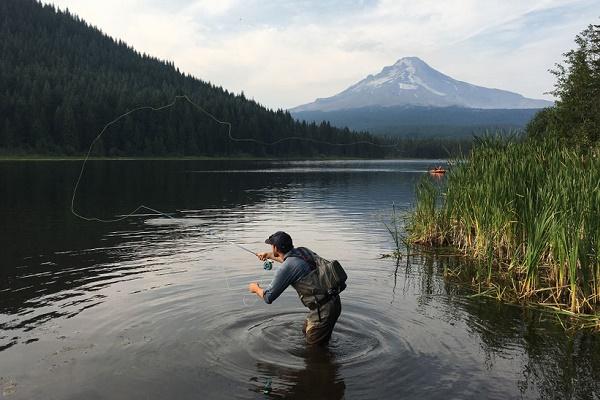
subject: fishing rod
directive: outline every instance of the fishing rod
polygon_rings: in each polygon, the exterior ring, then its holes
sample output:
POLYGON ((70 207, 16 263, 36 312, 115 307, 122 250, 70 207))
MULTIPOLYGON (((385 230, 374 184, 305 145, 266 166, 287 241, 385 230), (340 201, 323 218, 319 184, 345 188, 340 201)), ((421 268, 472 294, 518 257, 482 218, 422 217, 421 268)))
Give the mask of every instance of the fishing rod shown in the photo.
MULTIPOLYGON (((222 239, 226 242, 237 247, 254 255, 257 256, 257 253, 256 253, 249 249, 243 246, 227 240, 222 239)), ((270 259, 266 259, 263 264, 263 268, 266 270, 271 270, 273 265, 273 263, 270 259)))
MULTIPOLYGON (((244 246, 228 240, 224 238, 209 231, 208 233, 218 239, 224 242, 237 247, 256 256, 258 256, 258 254, 244 246)), ((268 259, 266 260, 265 260, 263 264, 263 268, 266 270, 271 270, 273 265, 273 264, 272 260, 268 259)))
MULTIPOLYGON (((219 235, 216 234, 208 229, 208 234, 215 237, 219 240, 239 248, 256 256, 259 255, 253 251, 248 248, 241 245, 228 240, 219 235)), ((159 215, 163 216, 172 220, 177 220, 173 216, 158 210, 144 205, 140 205, 134 212, 144 209, 152 212, 156 214, 146 214, 145 216, 155 215, 159 215)), ((273 263, 270 259, 266 259, 263 264, 263 268, 266 270, 272 270, 273 263)), ((131 213, 127 215, 117 216, 120 218, 124 217, 128 217, 136 215, 136 214, 131 213)), ((107 221, 95 218, 89 218, 94 220, 102 222, 113 222, 111 221, 107 221)), ((78 214, 74 214, 78 216, 78 214)))
POLYGON ((254 255, 258 255, 255 252, 241 245, 235 243, 228 240, 222 239, 224 241, 241 249, 250 253, 254 255))

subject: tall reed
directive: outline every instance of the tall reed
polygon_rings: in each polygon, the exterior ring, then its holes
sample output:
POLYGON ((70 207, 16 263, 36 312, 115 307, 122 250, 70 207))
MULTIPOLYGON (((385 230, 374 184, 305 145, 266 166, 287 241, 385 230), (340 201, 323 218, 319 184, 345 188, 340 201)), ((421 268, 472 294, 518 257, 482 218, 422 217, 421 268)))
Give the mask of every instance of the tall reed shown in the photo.
POLYGON ((519 141, 488 137, 477 140, 470 155, 454 162, 442 186, 426 176, 416 187, 416 208, 409 219, 407 228, 410 242, 428 245, 449 245, 476 259, 488 261, 489 272, 478 276, 497 287, 498 283, 491 282, 495 275, 501 282, 511 282, 511 292, 522 301, 542 303, 575 313, 594 313, 600 309, 600 262, 598 256, 600 241, 600 159, 597 150, 568 149, 551 142, 519 141))

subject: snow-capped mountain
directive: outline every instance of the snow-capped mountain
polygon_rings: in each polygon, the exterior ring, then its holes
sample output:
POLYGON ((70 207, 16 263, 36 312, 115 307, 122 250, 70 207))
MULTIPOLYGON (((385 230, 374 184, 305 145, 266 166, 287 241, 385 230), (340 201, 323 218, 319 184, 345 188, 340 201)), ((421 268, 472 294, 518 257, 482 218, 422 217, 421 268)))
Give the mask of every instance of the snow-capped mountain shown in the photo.
POLYGON ((399 59, 394 65, 384 67, 380 73, 369 76, 336 95, 328 98, 319 98, 314 102, 296 107, 290 110, 293 113, 308 111, 329 111, 378 106, 380 107, 407 106, 445 107, 454 106, 469 108, 490 109, 524 109, 541 108, 553 105, 549 101, 526 98, 519 94, 503 90, 487 88, 456 80, 434 69, 417 57, 407 57, 399 59))

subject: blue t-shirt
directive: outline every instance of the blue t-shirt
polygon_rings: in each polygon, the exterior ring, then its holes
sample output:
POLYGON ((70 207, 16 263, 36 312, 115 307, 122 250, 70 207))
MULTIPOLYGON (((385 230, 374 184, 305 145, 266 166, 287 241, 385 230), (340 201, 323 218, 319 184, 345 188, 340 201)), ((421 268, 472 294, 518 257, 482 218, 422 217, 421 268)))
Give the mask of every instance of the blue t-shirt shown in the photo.
POLYGON ((297 249, 293 249, 284 255, 284 261, 281 265, 275 272, 274 277, 270 285, 264 291, 263 299, 267 304, 271 304, 274 300, 278 298, 287 287, 307 275, 311 272, 311 268, 308 262, 301 258, 292 256, 297 249))

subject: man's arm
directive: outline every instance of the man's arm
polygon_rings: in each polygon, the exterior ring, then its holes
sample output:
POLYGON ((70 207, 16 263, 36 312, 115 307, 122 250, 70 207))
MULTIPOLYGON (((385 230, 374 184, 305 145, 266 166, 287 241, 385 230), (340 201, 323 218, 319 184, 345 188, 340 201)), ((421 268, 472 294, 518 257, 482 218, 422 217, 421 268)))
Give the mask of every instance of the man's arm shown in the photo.
POLYGON ((262 289, 258 283, 254 282, 249 285, 249 291, 255 293, 260 297, 268 304, 272 303, 276 299, 280 296, 283 291, 293 282, 298 279, 297 273, 291 265, 284 263, 281 267, 276 270, 272 282, 266 289, 262 289))
MULTIPOLYGON (((282 263, 284 261, 282 256, 277 257, 271 252, 265 252, 261 253, 256 253, 257 257, 262 261, 269 259, 282 263)), ((265 290, 261 288, 257 282, 250 283, 248 288, 251 293, 256 293, 260 298, 264 300, 264 294, 265 290)))

